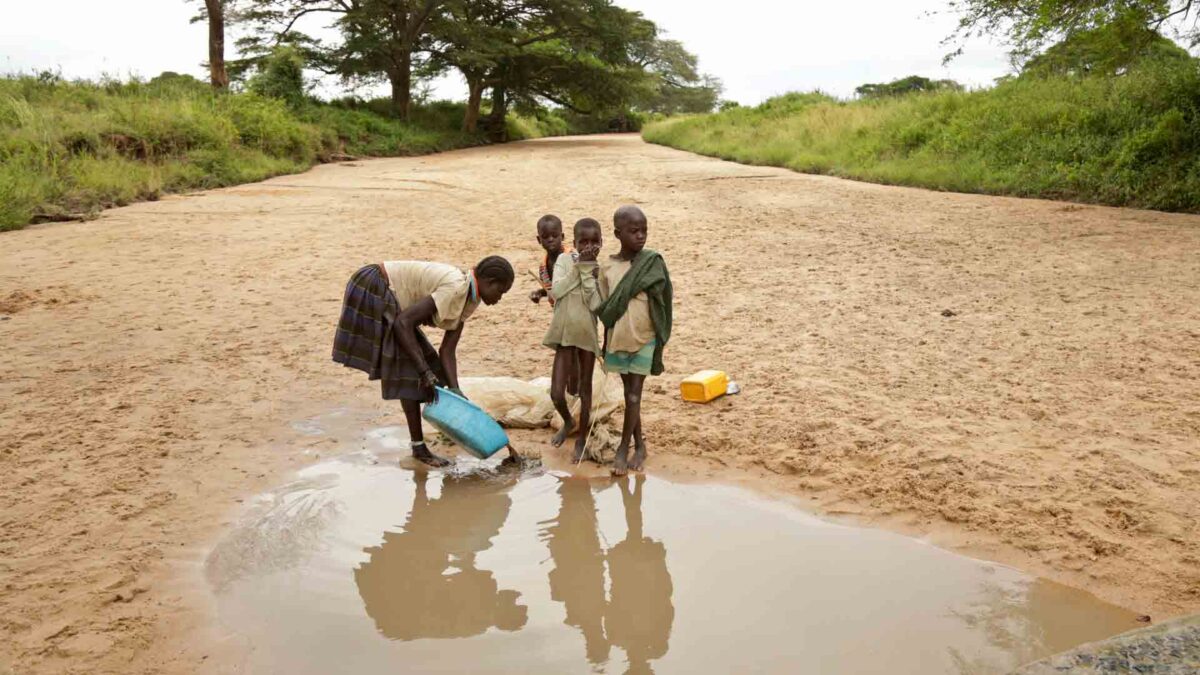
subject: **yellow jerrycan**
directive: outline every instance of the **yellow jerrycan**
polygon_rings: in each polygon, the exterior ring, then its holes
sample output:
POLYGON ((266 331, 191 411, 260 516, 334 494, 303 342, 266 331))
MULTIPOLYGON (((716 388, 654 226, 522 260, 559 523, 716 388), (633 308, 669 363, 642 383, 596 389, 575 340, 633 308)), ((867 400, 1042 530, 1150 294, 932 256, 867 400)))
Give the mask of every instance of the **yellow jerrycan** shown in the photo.
POLYGON ((725 394, 729 383, 728 377, 725 372, 716 370, 705 370, 696 373, 682 380, 680 387, 682 400, 699 403, 707 403, 725 394))

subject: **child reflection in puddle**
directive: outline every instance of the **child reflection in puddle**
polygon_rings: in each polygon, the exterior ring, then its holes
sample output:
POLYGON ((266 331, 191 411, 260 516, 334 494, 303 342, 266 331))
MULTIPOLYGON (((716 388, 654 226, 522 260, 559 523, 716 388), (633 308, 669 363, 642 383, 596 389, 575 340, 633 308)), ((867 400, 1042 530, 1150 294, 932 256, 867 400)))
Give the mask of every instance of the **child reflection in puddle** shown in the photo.
POLYGON ((493 626, 506 631, 519 631, 527 622, 527 607, 518 603, 520 592, 500 589, 491 572, 475 568, 475 555, 489 548, 508 516, 512 501, 508 493, 517 480, 516 475, 505 478, 475 474, 444 476, 440 498, 430 500, 426 491, 427 473, 415 471, 416 496, 403 532, 385 532, 382 545, 365 549, 371 558, 353 571, 366 610, 380 632, 390 639, 455 638, 480 635, 493 626))
POLYGON ((613 645, 621 647, 627 654, 630 673, 650 672, 649 661, 660 658, 667 653, 674 612, 671 600, 673 591, 672 580, 666 564, 665 545, 643 535, 641 505, 645 476, 638 475, 632 491, 628 479, 618 481, 624 505, 627 528, 626 538, 607 552, 609 573, 612 581, 611 596, 605 619, 606 632, 613 645))
POLYGON ((552 600, 563 603, 566 616, 564 623, 580 630, 583 634, 587 659, 591 664, 603 664, 609 659, 610 643, 604 635, 603 620, 606 607, 604 554, 600 544, 595 501, 590 483, 586 479, 570 478, 561 481, 558 490, 560 497, 560 510, 558 516, 543 532, 555 567, 548 575, 552 600))
POLYGON ((666 564, 665 545, 644 535, 641 506, 645 476, 637 476, 633 483, 627 478, 617 481, 624 507, 627 530, 625 539, 604 553, 601 547, 594 499, 590 482, 579 479, 564 479, 558 488, 561 500, 559 516, 544 531, 555 567, 549 574, 552 599, 563 603, 566 615, 564 623, 580 630, 584 638, 587 657, 592 664, 605 664, 614 645, 626 651, 630 673, 651 673, 650 662, 667 654, 674 615, 672 579, 666 564), (605 561, 611 581, 610 597, 605 598, 605 561))

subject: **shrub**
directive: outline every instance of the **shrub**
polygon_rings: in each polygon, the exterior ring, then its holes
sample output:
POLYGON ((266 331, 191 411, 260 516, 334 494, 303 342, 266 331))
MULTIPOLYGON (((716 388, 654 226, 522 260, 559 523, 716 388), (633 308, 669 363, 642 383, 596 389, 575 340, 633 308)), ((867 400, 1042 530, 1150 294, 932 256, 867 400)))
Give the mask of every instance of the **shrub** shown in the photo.
POLYGON ((1168 210, 1200 212, 1200 60, 1148 59, 1120 75, 1020 77, 1007 80, 990 89, 970 92, 942 91, 842 102, 819 93, 795 93, 773 98, 759 106, 651 124, 644 132, 646 140, 746 163, 771 165, 871 181, 958 191, 1045 197, 1168 210))

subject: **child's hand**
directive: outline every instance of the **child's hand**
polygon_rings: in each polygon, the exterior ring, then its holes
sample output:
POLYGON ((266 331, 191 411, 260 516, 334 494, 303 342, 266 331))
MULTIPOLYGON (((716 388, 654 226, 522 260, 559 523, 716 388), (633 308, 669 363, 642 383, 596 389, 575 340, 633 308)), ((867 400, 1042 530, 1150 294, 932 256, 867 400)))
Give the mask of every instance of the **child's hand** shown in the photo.
POLYGON ((425 369, 420 376, 421 383, 425 390, 427 401, 432 401, 435 395, 436 389, 440 383, 436 374, 430 369, 425 369))
POLYGON ((579 257, 580 261, 589 262, 595 262, 600 251, 600 246, 595 244, 582 247, 579 252, 579 257))
POLYGON ((543 296, 543 291, 539 289, 531 292, 529 297, 532 302, 539 305, 541 299, 543 296))

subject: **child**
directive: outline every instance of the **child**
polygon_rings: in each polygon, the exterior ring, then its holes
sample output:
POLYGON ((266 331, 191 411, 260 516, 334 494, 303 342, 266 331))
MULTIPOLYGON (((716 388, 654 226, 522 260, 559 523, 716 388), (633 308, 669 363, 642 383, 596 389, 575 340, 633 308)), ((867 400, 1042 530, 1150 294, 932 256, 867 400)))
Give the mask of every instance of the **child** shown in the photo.
POLYGON ((545 297, 549 297, 549 303, 552 308, 556 301, 550 295, 556 261, 564 251, 562 225, 561 220, 556 216, 548 214, 541 217, 536 223, 537 241, 545 251, 545 257, 539 267, 539 281, 542 287, 530 293, 530 298, 535 304, 545 297))
MULTIPOLYGON (((546 297, 552 310, 557 300, 551 295, 557 261, 563 253, 571 251, 564 245, 561 219, 551 214, 541 216, 537 223, 537 240, 546 253, 539 267, 538 279, 542 287, 530 293, 530 299, 535 303, 540 303, 541 298, 546 297)), ((566 372, 566 392, 577 397, 579 389, 580 367, 577 360, 573 360, 563 368, 570 367, 566 372)), ((553 369, 555 373, 560 367, 556 359, 553 369)))
POLYGON ((371 380, 380 380, 383 400, 400 399, 406 417, 414 459, 436 467, 448 466, 449 461, 430 452, 423 439, 420 403, 433 399, 435 385, 440 384, 458 390, 456 349, 463 332, 464 323, 480 304, 495 305, 514 283, 514 272, 509 262, 500 256, 488 256, 467 273, 446 264, 416 261, 392 261, 364 266, 347 283, 341 315, 334 338, 333 361, 366 372, 371 380), (423 324, 445 330, 439 349, 435 350, 420 329, 423 324))
POLYGON ((648 229, 647 218, 636 206, 623 206, 614 213, 614 232, 621 245, 620 252, 605 259, 600 270, 600 289, 603 302, 595 313, 606 329, 604 365, 606 372, 620 372, 624 386, 625 410, 621 442, 617 449, 612 472, 616 476, 625 475, 629 469, 641 472, 647 453, 642 430, 640 410, 641 396, 645 376, 663 373, 662 353, 670 335, 672 318, 672 287, 666 265, 661 255, 645 247, 648 229), (628 454, 631 438, 635 444, 635 453, 631 461, 628 454))
POLYGON ((601 304, 597 285, 597 259, 602 243, 601 227, 595 219, 583 218, 575 224, 573 233, 575 253, 560 254, 555 265, 550 299, 556 302, 552 322, 542 344, 556 350, 552 374, 551 397, 563 421, 563 427, 552 439, 552 445, 559 448, 575 426, 566 398, 569 375, 578 372, 578 388, 581 405, 579 432, 572 461, 579 462, 584 454, 589 428, 592 399, 592 375, 596 356, 600 353, 594 310, 601 304))

